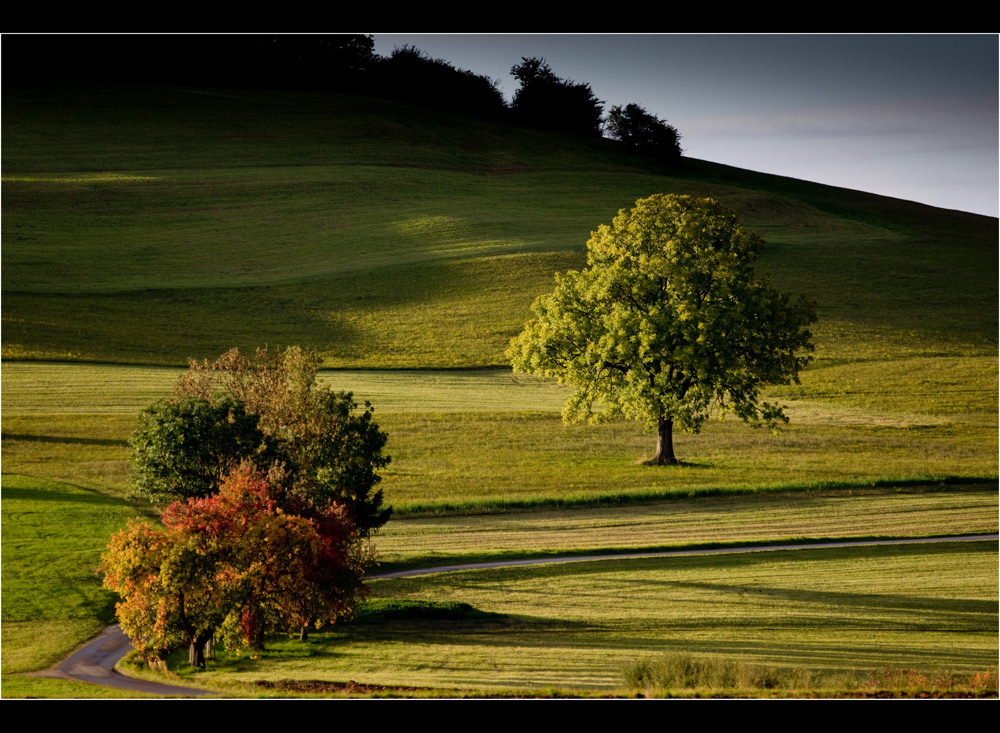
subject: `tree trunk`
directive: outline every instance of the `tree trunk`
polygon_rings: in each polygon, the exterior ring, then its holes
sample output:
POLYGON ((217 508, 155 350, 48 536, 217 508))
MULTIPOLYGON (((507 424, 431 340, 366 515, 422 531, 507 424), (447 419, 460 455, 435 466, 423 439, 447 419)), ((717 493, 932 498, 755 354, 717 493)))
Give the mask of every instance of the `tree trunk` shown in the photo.
POLYGON ((675 465, 679 463, 674 454, 672 442, 672 419, 661 419, 658 422, 656 453, 650 463, 654 465, 675 465))
POLYGON ((300 641, 308 641, 308 624, 302 624, 300 631, 300 635, 299 637, 300 641))
POLYGON ((204 647, 196 639, 191 642, 189 649, 189 663, 192 667, 201 668, 201 669, 205 668, 205 660, 203 651, 204 647))
POLYGON ((194 638, 189 645, 189 664, 193 667, 204 669, 206 665, 205 662, 205 648, 208 643, 213 637, 214 633, 205 633, 194 638))

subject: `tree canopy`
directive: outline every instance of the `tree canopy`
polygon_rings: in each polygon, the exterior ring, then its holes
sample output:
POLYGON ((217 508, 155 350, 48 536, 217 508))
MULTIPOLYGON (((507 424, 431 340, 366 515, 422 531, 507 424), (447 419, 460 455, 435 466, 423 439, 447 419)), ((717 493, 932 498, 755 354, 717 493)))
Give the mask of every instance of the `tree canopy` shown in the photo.
POLYGON ((498 82, 484 75, 457 68, 446 60, 433 58, 411 45, 395 49, 389 57, 380 59, 373 65, 368 80, 367 93, 405 101, 441 109, 450 109, 467 115, 499 119, 506 115, 508 109, 498 82))
POLYGON ((335 392, 316 384, 319 358, 295 346, 285 350, 259 349, 252 359, 233 349, 214 362, 190 362, 190 370, 181 378, 171 399, 154 404, 141 414, 139 428, 132 434, 133 469, 130 481, 133 491, 161 504, 178 498, 203 497, 214 494, 229 471, 246 460, 262 470, 280 465, 283 483, 289 494, 301 496, 321 508, 332 502, 344 503, 363 537, 385 524, 392 510, 384 506, 379 473, 391 460, 383 451, 388 437, 375 423, 371 403, 358 404, 350 393, 335 392))
POLYGON ((105 585, 123 597, 116 609, 120 624, 138 648, 156 656, 185 642, 193 665, 202 666, 205 641, 218 637, 230 648, 260 650, 265 632, 298 628, 304 638, 309 624, 331 622, 349 611, 359 593, 366 562, 365 539, 386 522, 392 509, 383 506, 379 472, 391 460, 383 452, 387 437, 372 419, 372 405, 358 406, 350 393, 334 392, 316 384, 319 357, 294 346, 282 351, 259 348, 252 359, 234 349, 213 362, 191 362, 170 399, 159 401, 143 412, 133 437, 132 490, 161 505, 170 502, 161 515, 164 531, 139 522, 114 536, 104 556, 105 585))
POLYGON ((625 106, 614 106, 609 113, 607 123, 607 131, 610 137, 621 142, 627 147, 639 153, 659 160, 668 161, 677 160, 681 154, 680 140, 681 136, 675 127, 647 111, 639 105, 632 103, 625 106))
POLYGON ((514 121, 520 124, 591 136, 600 136, 603 110, 603 102, 596 98, 589 84, 570 81, 557 77, 544 59, 522 57, 522 61, 512 67, 511 74, 521 83, 513 98, 511 108, 514 121))
POLYGON ((558 379, 576 388, 564 409, 565 420, 641 419, 657 434, 657 450, 651 464, 676 464, 672 442, 672 426, 696 433, 711 412, 732 413, 750 424, 775 428, 788 420, 782 407, 761 400, 763 386, 798 382, 799 371, 811 360, 812 342, 807 326, 816 320, 814 304, 802 297, 795 301, 753 273, 763 243, 760 237, 741 228, 734 213, 713 200, 660 194, 638 200, 630 211, 620 210, 610 226, 601 225, 588 242, 588 268, 556 276, 556 290, 535 300, 533 318, 507 350, 515 370, 558 379))
POLYGON ((217 492, 225 476, 243 460, 265 468, 280 457, 275 442, 259 428, 260 416, 247 413, 245 404, 225 397, 214 404, 207 400, 186 396, 176 400, 159 400, 139 415, 139 428, 131 435, 133 469, 131 483, 133 491, 157 503, 168 502, 178 498, 204 497, 217 492))
POLYGON ((232 650, 260 651, 265 633, 334 621, 352 610, 355 597, 361 593, 366 558, 363 544, 343 505, 332 503, 323 508, 289 499, 283 489, 247 463, 232 470, 222 481, 217 494, 172 503, 162 514, 163 531, 139 520, 113 536, 103 558, 104 585, 122 596, 116 608, 119 623, 137 648, 155 657, 183 644, 188 645, 190 664, 204 667, 203 646, 215 635, 232 650))

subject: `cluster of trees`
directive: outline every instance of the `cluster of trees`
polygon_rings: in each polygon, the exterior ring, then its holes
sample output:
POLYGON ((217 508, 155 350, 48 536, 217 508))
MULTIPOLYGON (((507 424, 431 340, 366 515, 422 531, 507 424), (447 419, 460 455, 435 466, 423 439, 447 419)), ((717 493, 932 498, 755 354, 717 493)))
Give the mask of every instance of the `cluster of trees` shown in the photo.
POLYGON ((754 263, 764 246, 760 237, 741 228, 735 214, 711 199, 661 194, 638 200, 632 210, 619 212, 611 226, 601 225, 588 242, 588 267, 558 276, 555 291, 536 300, 532 308, 535 317, 512 342, 507 352, 515 370, 558 379, 576 387, 563 412, 566 420, 608 420, 621 417, 642 420, 658 436, 653 464, 674 464, 673 427, 696 433, 711 412, 730 413, 753 425, 776 429, 788 420, 782 407, 760 399, 763 386, 798 382, 798 372, 811 360, 812 344, 808 326, 815 321, 815 304, 802 297, 794 301, 754 274, 754 263))
POLYGON ((123 35, 10 36, 11 54, 37 60, 74 58, 74 64, 48 65, 36 62, 20 68, 14 80, 48 78, 255 88, 336 91, 395 99, 465 114, 580 135, 599 137, 605 134, 639 154, 670 163, 681 155, 680 136, 675 128, 636 104, 613 107, 605 119, 603 102, 595 96, 589 84, 559 78, 543 58, 523 57, 510 71, 520 84, 508 105, 495 79, 456 67, 442 59, 435 59, 411 45, 396 49, 386 58, 375 53, 373 36, 357 34, 229 35, 123 35))
POLYGON ((162 507, 162 530, 138 521, 114 536, 104 556, 104 584, 123 597, 117 608, 119 622, 136 647, 154 656, 186 643, 192 665, 204 666, 203 648, 208 638, 218 638, 234 649, 260 650, 266 632, 297 629, 304 638, 309 625, 330 623, 351 611, 369 558, 366 539, 387 521, 392 509, 384 506, 379 473, 391 460, 383 451, 388 437, 373 420, 371 404, 358 405, 350 393, 334 392, 315 384, 319 358, 294 346, 283 351, 260 349, 252 359, 234 349, 214 362, 192 362, 170 399, 157 402, 144 411, 131 441, 133 456, 132 491, 162 507))
POLYGON ((507 113, 507 106, 497 80, 466 70, 457 68, 443 59, 434 59, 412 45, 394 49, 392 54, 373 65, 368 81, 367 93, 379 96, 490 119, 503 119, 507 113))
POLYGON ((603 117, 603 101, 596 98, 589 84, 558 78, 544 59, 522 57, 522 61, 512 67, 511 74, 521 83, 511 103, 512 118, 515 123, 587 136, 607 136, 620 142, 631 151, 662 162, 671 162, 679 159, 682 151, 680 144, 681 137, 676 128, 634 103, 613 107, 607 118, 603 117))
POLYGON ((565 80, 556 76, 547 62, 540 58, 522 58, 522 62, 512 67, 511 74, 521 83, 514 95, 511 106, 512 118, 517 124, 557 130, 581 135, 600 136, 602 127, 603 102, 597 99, 589 84, 565 80))
POLYGON ((381 58, 374 51, 374 40, 370 35, 347 34, 305 35, 207 34, 39 34, 9 36, 4 39, 10 55, 33 60, 17 71, 12 80, 74 80, 263 89, 294 89, 324 91, 362 92, 368 74, 381 58))
POLYGON ((681 152, 680 142, 681 136, 675 127, 636 104, 632 103, 623 106, 613 106, 608 116, 606 131, 611 138, 619 141, 628 148, 640 154, 654 159, 670 161, 679 159, 681 152))

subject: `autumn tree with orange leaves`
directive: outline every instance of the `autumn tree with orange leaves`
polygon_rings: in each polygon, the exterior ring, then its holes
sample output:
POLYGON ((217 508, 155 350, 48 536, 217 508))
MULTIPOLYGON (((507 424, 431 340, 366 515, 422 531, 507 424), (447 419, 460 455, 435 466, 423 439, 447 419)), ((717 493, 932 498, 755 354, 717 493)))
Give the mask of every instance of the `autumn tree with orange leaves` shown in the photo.
POLYGON ((144 521, 135 521, 113 537, 103 559, 104 585, 122 597, 116 608, 120 626, 146 656, 161 656, 169 650, 187 645, 191 665, 204 668, 204 644, 214 636, 233 650, 248 650, 252 655, 262 649, 265 633, 333 622, 349 613, 362 591, 362 578, 366 562, 365 547, 344 506, 334 502, 321 507, 286 493, 280 483, 245 463, 226 476, 216 495, 173 502, 162 514, 163 531, 144 521))

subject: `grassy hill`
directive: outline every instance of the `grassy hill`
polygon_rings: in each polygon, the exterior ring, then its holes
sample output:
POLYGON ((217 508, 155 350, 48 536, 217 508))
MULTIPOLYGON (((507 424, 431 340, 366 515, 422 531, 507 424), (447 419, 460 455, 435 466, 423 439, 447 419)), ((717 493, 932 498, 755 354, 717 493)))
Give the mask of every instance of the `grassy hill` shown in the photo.
POLYGON ((806 292, 819 301, 818 357, 841 360, 884 355, 996 353, 996 220, 689 160, 678 170, 659 170, 619 154, 614 144, 447 118, 430 111, 359 97, 120 87, 86 88, 16 87, 5 92, 3 210, 3 357, 181 365, 189 357, 209 358, 230 347, 296 343, 320 349, 329 367, 467 367, 504 364, 503 349, 527 318, 534 297, 552 288, 552 273, 582 266, 588 233, 642 196, 663 191, 715 196, 770 243, 762 265, 787 289, 806 292))
MULTIPOLYGON (((385 562, 410 566, 471 559, 826 537, 915 536, 997 531, 997 220, 690 159, 666 169, 623 155, 613 143, 517 129, 378 100, 350 96, 122 86, 7 85, 4 94, 2 276, 4 601, 4 672, 42 667, 110 619, 111 602, 92 574, 110 531, 143 507, 123 503, 129 436, 141 407, 169 391, 187 357, 213 358, 231 347, 300 344, 323 354, 326 383, 373 400, 393 458, 382 485, 398 513, 377 539, 385 562), (761 264, 781 288, 817 299, 816 358, 799 385, 770 390, 787 408, 793 424, 779 439, 727 420, 676 440, 682 467, 659 471, 638 463, 653 445, 636 424, 563 427, 559 413, 563 388, 510 375, 502 354, 558 271, 582 267, 588 233, 640 197, 660 192, 714 196, 768 242, 761 264), (80 523, 82 540, 59 537, 52 524, 80 523), (34 562, 39 547, 66 561, 34 562)), ((488 612, 519 614, 503 631, 515 646, 548 650, 534 659, 500 651, 493 626, 471 626, 466 678, 441 666, 464 652, 442 643, 444 627, 412 627, 319 637, 300 667, 301 649, 279 646, 269 661, 225 667, 219 679, 363 679, 376 684, 480 685, 498 665, 529 687, 614 688, 618 668, 646 649, 714 654, 748 648, 764 664, 871 669, 891 663, 976 670, 996 653, 996 555, 982 547, 903 553, 897 561, 921 586, 885 582, 876 551, 816 556, 796 579, 798 591, 764 580, 759 592, 801 603, 776 646, 709 625, 663 634, 656 630, 691 612, 669 597, 641 603, 637 628, 616 627, 613 603, 588 616, 570 600, 590 586, 615 599, 640 582, 620 568, 553 572, 551 604, 528 610, 531 588, 548 583, 548 570, 516 576, 524 602, 474 590, 501 582, 503 573, 474 580, 377 582, 376 595, 413 599, 464 596, 488 612), (867 651, 856 621, 877 607, 887 646, 867 651), (815 570, 833 561, 858 570, 855 589, 815 570), (555 669, 553 660, 572 658, 586 644, 599 669, 555 669), (436 678, 419 659, 431 647, 444 656, 436 678), (817 651, 844 633, 833 664, 817 651), (963 644, 939 653, 950 630, 964 632, 963 644)), ((651 588, 693 588, 698 581, 654 563, 643 582, 651 588)), ((718 587, 756 587, 753 575, 713 560, 718 587)), ((749 630, 773 625, 778 606, 749 606, 738 623, 749 630)), ((698 603, 717 603, 707 585, 698 603)))

